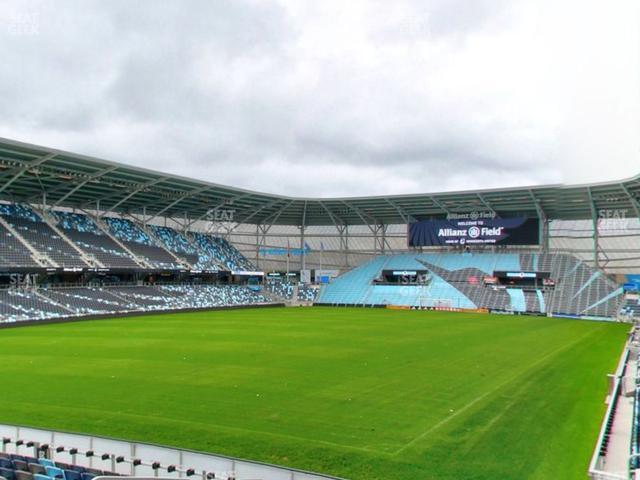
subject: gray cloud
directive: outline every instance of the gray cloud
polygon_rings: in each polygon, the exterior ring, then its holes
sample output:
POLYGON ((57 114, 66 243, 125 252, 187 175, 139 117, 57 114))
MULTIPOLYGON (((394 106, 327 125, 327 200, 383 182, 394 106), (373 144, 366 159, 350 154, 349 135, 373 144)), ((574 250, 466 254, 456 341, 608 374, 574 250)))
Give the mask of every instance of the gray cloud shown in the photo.
POLYGON ((621 0, 618 10, 571 0, 560 6, 551 0, 487 1, 440 0, 368 3, 276 1, 177 1, 157 2, 48 0, 28 2, 0 1, 0 55, 2 59, 0 135, 227 184, 269 192, 312 196, 398 193, 535 184, 543 182, 603 180, 598 163, 607 152, 607 174, 614 178, 637 173, 639 142, 630 125, 640 125, 640 102, 634 81, 640 78, 640 65, 628 59, 638 53, 639 42, 629 42, 639 26, 627 20, 637 8, 634 0, 621 0), (601 21, 600 50, 595 50, 588 20, 601 21), (583 22, 574 21, 579 7, 583 22), (611 75, 623 67, 627 75, 611 75))

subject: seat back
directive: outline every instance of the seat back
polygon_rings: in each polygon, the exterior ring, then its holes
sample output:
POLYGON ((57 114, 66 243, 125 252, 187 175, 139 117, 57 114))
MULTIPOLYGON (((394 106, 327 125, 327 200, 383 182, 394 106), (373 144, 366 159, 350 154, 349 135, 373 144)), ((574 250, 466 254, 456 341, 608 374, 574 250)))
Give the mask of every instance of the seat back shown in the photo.
POLYGON ((65 480, 82 480, 81 475, 81 473, 73 470, 69 470, 65 469, 64 472, 65 480))
POLYGON ((46 472, 45 467, 37 463, 29 463, 28 466, 30 473, 35 474, 39 474, 46 475, 46 472))
POLYGON ((14 471, 9 469, 0 467, 0 476, 5 478, 7 480, 15 480, 15 475, 14 471))
POLYGON ((57 479, 61 479, 63 480, 65 479, 63 470, 59 468, 50 466, 45 466, 47 476, 57 479))
POLYGON ((29 472, 23 471, 17 471, 15 472, 16 480, 33 480, 33 476, 34 475, 29 472))

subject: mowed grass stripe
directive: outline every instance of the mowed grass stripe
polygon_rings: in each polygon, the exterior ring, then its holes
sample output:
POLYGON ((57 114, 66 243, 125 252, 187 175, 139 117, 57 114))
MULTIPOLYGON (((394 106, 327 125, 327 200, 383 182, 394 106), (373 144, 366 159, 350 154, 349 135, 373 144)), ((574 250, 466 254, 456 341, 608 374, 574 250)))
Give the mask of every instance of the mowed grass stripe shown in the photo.
POLYGON ((100 434, 199 449, 332 473, 354 479, 447 478, 546 478, 551 464, 562 463, 563 478, 583 478, 601 416, 606 388, 605 374, 614 369, 624 341, 627 326, 571 320, 371 309, 315 308, 192 313, 31 327, 0 331, 0 371, 5 393, 0 399, 0 421, 100 434))
MULTIPOLYGON (((547 363, 557 355, 579 343, 585 339, 588 335, 593 335, 596 331, 592 331, 586 333, 577 339, 550 352, 541 357, 531 364, 516 372, 510 377, 496 386, 491 390, 486 391, 473 399, 470 402, 455 410, 451 409, 451 415, 441 420, 437 423, 397 450, 393 455, 397 455, 411 447, 456 417, 464 413, 483 400, 510 385, 524 375, 530 373, 539 366, 547 363)), ((490 423, 494 423, 493 419, 490 423)))

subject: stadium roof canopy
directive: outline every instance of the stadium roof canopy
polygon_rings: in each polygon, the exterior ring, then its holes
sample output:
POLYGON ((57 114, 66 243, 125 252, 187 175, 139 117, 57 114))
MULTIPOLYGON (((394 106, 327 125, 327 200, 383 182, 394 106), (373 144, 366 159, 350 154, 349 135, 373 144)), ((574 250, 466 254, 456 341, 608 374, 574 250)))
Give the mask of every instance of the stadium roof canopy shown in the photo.
POLYGON ((257 224, 309 225, 400 224, 422 219, 446 216, 451 213, 468 213, 476 211, 493 211, 502 216, 524 215, 533 216, 541 215, 549 219, 593 219, 602 210, 625 210, 628 216, 640 216, 640 175, 623 181, 578 185, 551 185, 470 191, 344 198, 302 198, 255 192, 135 167, 45 147, 0 138, 0 198, 17 202, 43 203, 44 198, 48 206, 69 207, 103 211, 206 220, 217 209, 233 210, 233 222, 257 224))

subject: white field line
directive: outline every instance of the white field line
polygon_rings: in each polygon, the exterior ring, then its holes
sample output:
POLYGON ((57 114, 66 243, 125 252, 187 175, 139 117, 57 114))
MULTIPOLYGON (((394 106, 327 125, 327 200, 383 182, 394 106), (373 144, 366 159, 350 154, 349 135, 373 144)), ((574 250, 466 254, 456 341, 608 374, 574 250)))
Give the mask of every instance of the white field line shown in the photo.
POLYGON ((475 398, 449 416, 440 421, 392 453, 395 456, 403 452, 420 441, 439 428, 466 411, 490 395, 499 390, 513 381, 536 367, 540 364, 544 362, 549 358, 579 343, 587 337, 599 330, 593 330, 570 343, 562 346, 552 351, 540 358, 523 370, 508 378, 492 389, 475 398))

